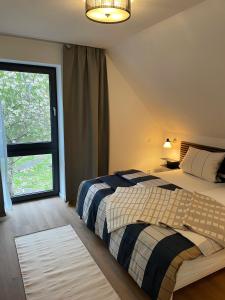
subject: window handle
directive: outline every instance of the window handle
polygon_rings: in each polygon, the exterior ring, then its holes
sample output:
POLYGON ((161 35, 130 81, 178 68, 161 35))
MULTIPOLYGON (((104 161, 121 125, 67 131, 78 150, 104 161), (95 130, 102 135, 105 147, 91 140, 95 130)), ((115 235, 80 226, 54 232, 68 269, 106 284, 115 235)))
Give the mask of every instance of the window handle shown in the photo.
POLYGON ((55 118, 57 114, 57 112, 56 107, 53 107, 53 114, 55 118))

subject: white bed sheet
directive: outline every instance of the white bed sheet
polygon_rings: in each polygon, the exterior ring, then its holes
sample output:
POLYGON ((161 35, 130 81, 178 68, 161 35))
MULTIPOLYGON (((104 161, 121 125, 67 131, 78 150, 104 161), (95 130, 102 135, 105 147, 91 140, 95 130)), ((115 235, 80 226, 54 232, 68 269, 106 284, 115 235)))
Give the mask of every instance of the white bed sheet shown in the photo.
MULTIPOLYGON (((202 255, 196 259, 189 261, 185 261, 182 265, 178 272, 176 284, 175 291, 182 288, 215 272, 225 267, 225 249, 206 257, 202 255)), ((160 177, 165 180, 169 182, 177 185, 189 191, 193 192, 195 191, 204 194, 213 198, 225 205, 225 183, 211 183, 196 177, 188 174, 179 169, 175 170, 158 173, 153 173, 154 176, 160 177)))
MULTIPOLYGON (((222 198, 222 196, 225 196, 225 183, 214 183, 206 181, 192 175, 185 173, 180 169, 175 169, 177 170, 173 170, 159 173, 154 173, 152 174, 163 179, 169 182, 177 185, 183 188, 192 192, 197 192, 202 193, 207 195, 209 194, 216 199, 217 197, 220 202, 222 198)), ((225 205, 225 198, 223 202, 225 205)))

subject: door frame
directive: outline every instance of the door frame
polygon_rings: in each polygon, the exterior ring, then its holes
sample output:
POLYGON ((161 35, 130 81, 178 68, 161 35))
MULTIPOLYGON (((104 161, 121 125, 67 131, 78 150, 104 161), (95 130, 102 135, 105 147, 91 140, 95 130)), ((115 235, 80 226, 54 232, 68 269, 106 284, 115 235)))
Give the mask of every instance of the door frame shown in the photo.
POLYGON ((49 74, 50 104, 51 133, 51 142, 25 143, 18 144, 12 145, 14 144, 7 145, 7 149, 8 157, 23 156, 31 155, 52 154, 52 169, 53 189, 49 191, 38 192, 16 196, 12 198, 12 202, 15 203, 49 197, 54 196, 58 196, 60 188, 59 167, 59 151, 58 124, 57 101, 57 95, 56 72, 56 67, 51 67, 39 65, 21 64, 4 62, 0 62, 0 70, 5 71, 14 71, 32 73, 49 74))

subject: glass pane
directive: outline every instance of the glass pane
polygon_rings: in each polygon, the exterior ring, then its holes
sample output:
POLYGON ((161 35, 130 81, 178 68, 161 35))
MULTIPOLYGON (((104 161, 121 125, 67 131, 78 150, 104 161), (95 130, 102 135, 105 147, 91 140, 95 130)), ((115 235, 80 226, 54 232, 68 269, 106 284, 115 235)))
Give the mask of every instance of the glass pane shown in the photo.
POLYGON ((37 142, 44 142, 51 141, 51 132, 50 109, 49 80, 49 74, 43 74, 9 71, 4 71, 0 70, 0 99, 3 104, 7 140, 8 144, 28 143, 37 142))
POLYGON ((15 196, 40 192, 52 190, 53 189, 52 166, 52 154, 46 154, 44 155, 34 155, 28 156, 12 157, 8 158, 9 187, 11 196, 15 196))

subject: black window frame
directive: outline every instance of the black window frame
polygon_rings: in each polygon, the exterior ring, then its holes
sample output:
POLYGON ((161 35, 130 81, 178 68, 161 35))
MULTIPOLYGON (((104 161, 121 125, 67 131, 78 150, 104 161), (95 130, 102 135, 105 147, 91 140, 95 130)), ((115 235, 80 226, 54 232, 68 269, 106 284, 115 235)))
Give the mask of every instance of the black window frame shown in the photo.
POLYGON ((48 191, 44 191, 31 193, 12 197, 12 202, 15 203, 49 197, 58 196, 60 191, 59 178, 59 162, 58 129, 58 122, 57 99, 57 90, 56 71, 56 67, 51 67, 40 65, 11 63, 5 62, 0 62, 0 71, 13 71, 30 73, 49 74, 50 108, 51 130, 51 142, 45 142, 13 144, 8 144, 7 149, 8 157, 23 156, 31 155, 52 154, 52 169, 53 189, 48 191))

